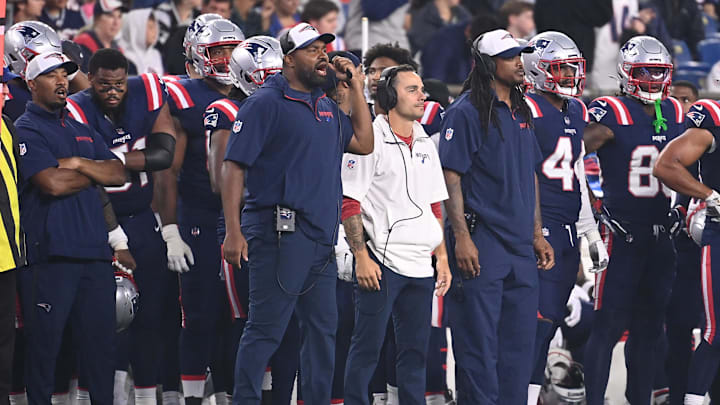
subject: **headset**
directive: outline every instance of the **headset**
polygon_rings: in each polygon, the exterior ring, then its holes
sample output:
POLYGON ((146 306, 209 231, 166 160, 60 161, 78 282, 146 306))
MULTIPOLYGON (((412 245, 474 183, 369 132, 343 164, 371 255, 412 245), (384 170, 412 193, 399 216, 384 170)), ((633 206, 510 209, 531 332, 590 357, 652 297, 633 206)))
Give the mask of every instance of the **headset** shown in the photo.
POLYGON ((481 70, 482 74, 491 78, 493 81, 496 69, 496 63, 489 54, 479 52, 479 44, 482 39, 484 34, 477 37, 473 42, 471 50, 473 56, 477 63, 476 64, 481 70))
POLYGON ((387 112, 388 112, 397 105, 397 92, 392 83, 400 70, 400 66, 395 66, 384 69, 383 71, 377 85, 376 99, 380 107, 387 112))
POLYGON ((288 52, 294 48, 295 44, 293 40, 291 39, 289 34, 290 30, 288 29, 279 39, 281 46, 282 51, 284 56, 288 54, 288 52))
MULTIPOLYGON (((387 122, 402 159, 404 169, 406 194, 411 204, 419 210, 419 213, 413 216, 399 219, 390 224, 383 250, 381 266, 385 266, 386 254, 390 236, 395 226, 401 222, 414 220, 424 216, 424 210, 413 199, 410 194, 409 189, 408 167, 401 145, 404 141, 400 140, 397 136, 390 123, 389 116, 389 111, 397 105, 398 98, 396 89, 393 86, 393 81, 400 71, 406 71, 405 68, 410 65, 392 66, 384 69, 378 82, 377 87, 376 100, 381 108, 386 111, 387 122)), ((368 313, 359 308, 358 311, 366 315, 375 316, 384 310, 388 300, 389 291, 387 286, 385 286, 385 299, 382 306, 377 311, 368 313)), ((381 278, 380 283, 381 291, 383 288, 382 284, 385 278, 381 278)), ((412 69, 413 73, 416 70, 412 69)))

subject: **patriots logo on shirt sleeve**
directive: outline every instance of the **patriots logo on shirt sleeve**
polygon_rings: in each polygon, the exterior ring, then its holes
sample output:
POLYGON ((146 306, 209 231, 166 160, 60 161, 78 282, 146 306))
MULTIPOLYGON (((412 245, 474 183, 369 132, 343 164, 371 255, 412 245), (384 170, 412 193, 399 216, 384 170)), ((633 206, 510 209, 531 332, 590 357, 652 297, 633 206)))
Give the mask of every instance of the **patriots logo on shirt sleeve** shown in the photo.
POLYGON ((594 117, 597 122, 601 121, 603 117, 607 114, 607 110, 604 109, 599 107, 593 107, 589 109, 589 113, 594 117))
POLYGON ((207 114, 204 120, 204 126, 207 127, 211 127, 215 128, 217 126, 218 120, 218 113, 207 114))
POLYGON ((696 127, 701 127, 702 123, 706 117, 705 114, 703 114, 697 111, 690 111, 686 116, 694 123, 696 127))

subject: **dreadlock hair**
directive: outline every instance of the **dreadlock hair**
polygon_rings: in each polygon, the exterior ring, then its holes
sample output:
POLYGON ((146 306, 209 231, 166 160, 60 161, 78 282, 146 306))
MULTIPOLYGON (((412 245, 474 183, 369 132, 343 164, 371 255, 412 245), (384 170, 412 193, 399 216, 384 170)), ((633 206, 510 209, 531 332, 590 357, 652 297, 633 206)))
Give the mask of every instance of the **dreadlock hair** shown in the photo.
MULTIPOLYGON (((477 56, 474 56, 474 65, 468 77, 463 84, 462 92, 470 90, 469 98, 471 103, 478 111, 480 123, 485 133, 487 133, 491 122, 498 130, 501 138, 504 139, 501 127, 498 121, 497 115, 491 113, 494 107, 495 95, 491 86, 492 81, 495 81, 494 72, 490 72, 483 61, 477 56)), ((524 92, 521 83, 510 88, 510 100, 512 104, 513 112, 519 114, 529 126, 533 126, 532 114, 524 99, 524 92)))

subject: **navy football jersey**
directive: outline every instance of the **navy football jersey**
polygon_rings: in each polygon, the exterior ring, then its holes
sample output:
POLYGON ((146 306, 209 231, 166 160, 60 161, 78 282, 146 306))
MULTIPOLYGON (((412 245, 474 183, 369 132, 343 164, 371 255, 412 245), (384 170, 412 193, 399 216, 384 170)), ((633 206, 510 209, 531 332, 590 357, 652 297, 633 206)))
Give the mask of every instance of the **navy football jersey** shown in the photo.
POLYGON ((662 101, 661 109, 667 128, 656 133, 653 123, 655 116, 648 115, 643 108, 643 104, 629 97, 601 97, 594 100, 589 106, 589 112, 592 120, 604 125, 613 131, 614 139, 603 145, 597 152, 602 170, 602 187, 604 195, 603 202, 614 216, 626 221, 644 224, 661 224, 665 222, 670 205, 671 190, 652 174, 655 162, 661 150, 672 140, 684 131, 683 112, 680 102, 671 97, 662 101))
POLYGON ((31 94, 26 87, 13 81, 6 83, 8 89, 8 93, 5 97, 5 103, 1 113, 6 115, 14 122, 25 112, 27 103, 27 102, 32 100, 31 94))
POLYGON ((167 82, 167 86, 170 97, 169 102, 171 113, 179 121, 187 136, 187 144, 183 164, 179 176, 178 190, 180 201, 178 212, 178 220, 182 223, 192 222, 198 224, 204 224, 215 225, 221 206, 220 197, 212 192, 207 165, 207 155, 209 151, 209 137, 205 127, 203 118, 206 108, 214 101, 225 98, 223 94, 212 88, 202 79, 185 79, 175 82, 167 82))
POLYGON ((714 100, 702 99, 693 104, 686 116, 685 121, 688 128, 701 128, 710 131, 714 138, 714 146, 703 155, 700 160, 700 171, 703 184, 715 190, 720 190, 720 150, 720 115, 720 102, 714 100))
MULTIPOLYGON (((167 91, 164 83, 156 74, 145 74, 128 78, 128 88, 117 122, 113 122, 93 100, 90 88, 68 97, 66 108, 74 119, 88 125, 101 134, 109 149, 116 154, 145 149, 147 136, 151 134, 152 128, 162 107, 167 102, 167 91)), ((105 187, 117 216, 127 216, 149 208, 153 197, 152 174, 145 172, 131 172, 128 183, 117 187, 105 187)))
POLYGON ((423 127, 427 135, 430 136, 440 132, 442 125, 442 121, 445 109, 437 102, 433 101, 424 101, 424 116, 417 120, 423 127))
POLYGON ((550 222, 565 224, 574 224, 578 219, 581 199, 579 181, 575 174, 574 167, 582 152, 583 144, 583 132, 589 120, 587 109, 583 102, 577 99, 568 100, 562 111, 553 106, 543 95, 528 93, 525 98, 534 118, 535 134, 542 153, 542 161, 538 166, 536 171, 540 188, 540 198, 543 223, 550 222))

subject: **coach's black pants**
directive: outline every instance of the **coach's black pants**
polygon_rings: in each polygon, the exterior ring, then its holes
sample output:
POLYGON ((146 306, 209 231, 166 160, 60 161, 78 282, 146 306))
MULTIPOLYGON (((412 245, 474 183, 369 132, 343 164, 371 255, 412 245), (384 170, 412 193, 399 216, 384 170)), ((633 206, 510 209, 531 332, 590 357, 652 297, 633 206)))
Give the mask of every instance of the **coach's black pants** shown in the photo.
POLYGON ((11 271, 0 272, 0 405, 6 405, 10 403, 8 397, 10 391, 13 353, 15 333, 16 299, 16 270, 9 270, 11 271))

